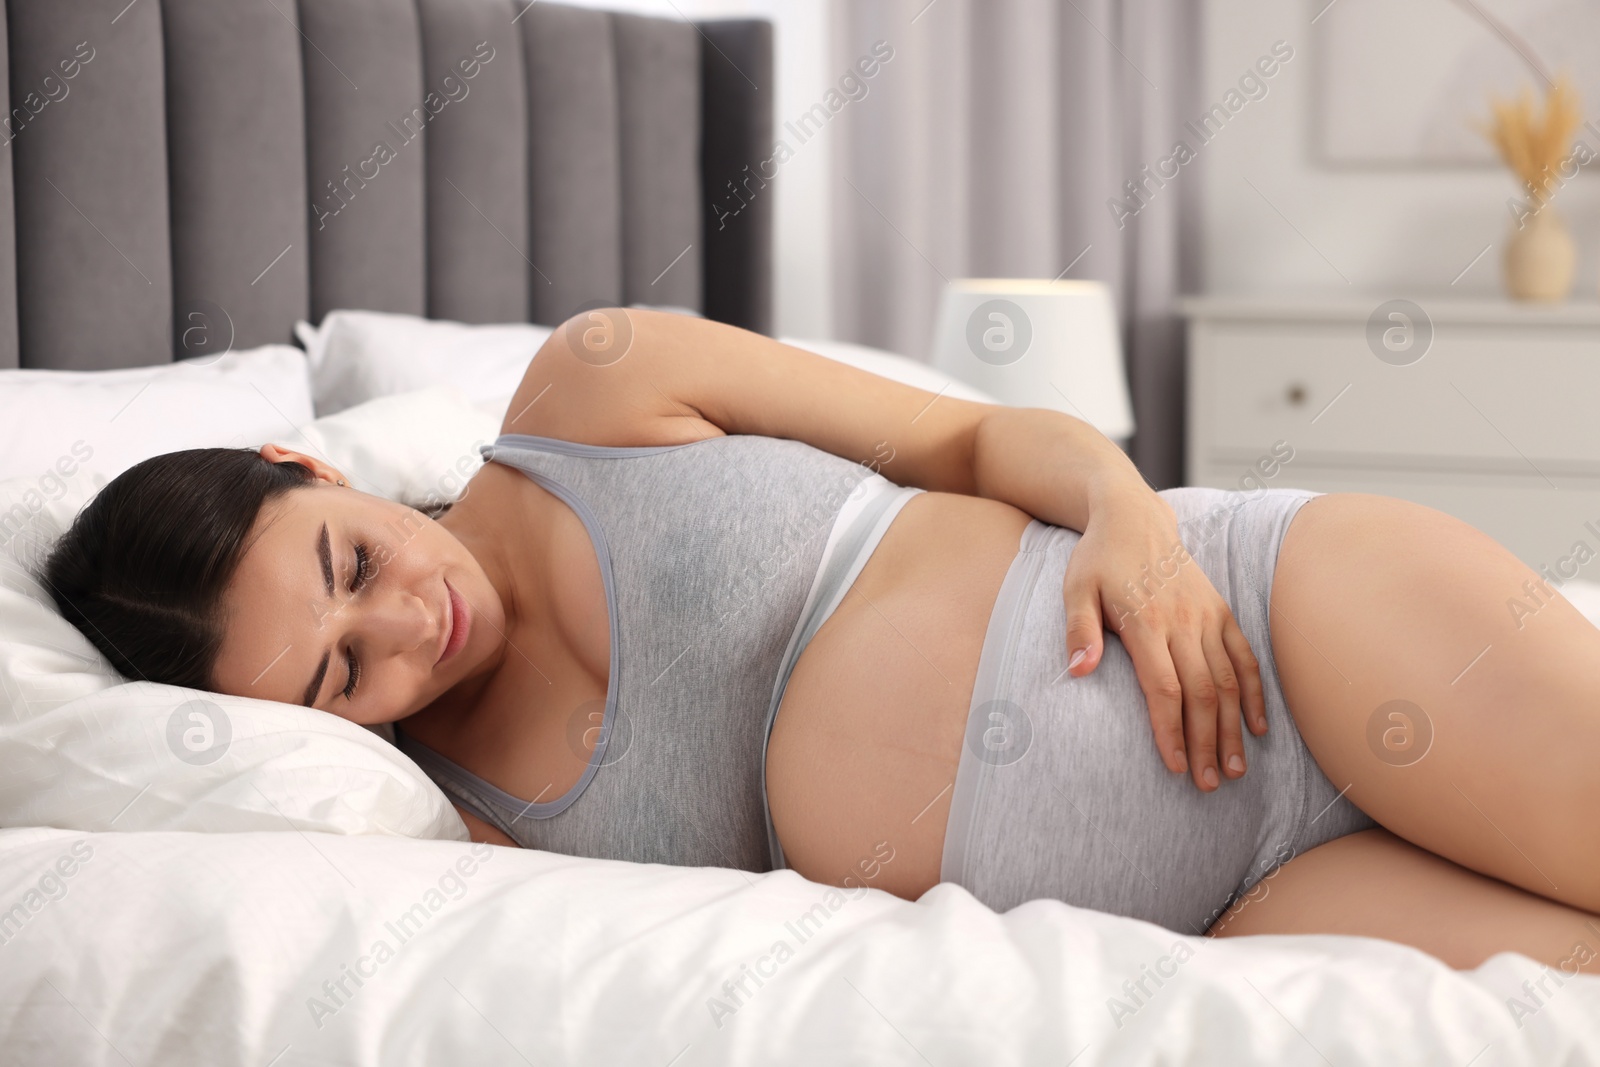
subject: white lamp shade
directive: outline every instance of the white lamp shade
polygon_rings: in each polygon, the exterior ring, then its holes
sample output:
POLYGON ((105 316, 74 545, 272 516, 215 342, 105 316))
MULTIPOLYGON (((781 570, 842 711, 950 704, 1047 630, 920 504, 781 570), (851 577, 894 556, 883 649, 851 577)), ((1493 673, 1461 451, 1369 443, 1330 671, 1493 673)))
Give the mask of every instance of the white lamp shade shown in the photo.
POLYGON ((1057 409, 1088 422, 1114 441, 1130 439, 1135 427, 1125 373, 1116 310, 1108 286, 1093 280, 957 279, 945 285, 936 322, 933 364, 939 369, 1011 405, 1057 409))

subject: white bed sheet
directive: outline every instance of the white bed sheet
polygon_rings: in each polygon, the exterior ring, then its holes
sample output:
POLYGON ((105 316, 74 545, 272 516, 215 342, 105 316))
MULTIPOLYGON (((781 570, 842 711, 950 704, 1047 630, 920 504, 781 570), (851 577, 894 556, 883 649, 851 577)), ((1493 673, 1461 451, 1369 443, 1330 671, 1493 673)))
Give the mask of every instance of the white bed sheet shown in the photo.
POLYGON ((1338 935, 1209 940, 1052 901, 1034 901, 999 916, 955 885, 939 885, 914 904, 873 889, 852 898, 783 871, 763 875, 590 860, 465 843, 309 833, 103 834, 20 829, 0 832, 0 909, 25 908, 0 940, 0 1059, 13 1067, 98 1065, 591 1064, 690 1067, 713 1064, 1064 1064, 1187 1063, 1535 1065, 1600 1061, 1600 978, 1557 976, 1522 955, 1499 954, 1472 972, 1455 972, 1423 953, 1389 942, 1338 935), (72 874, 29 903, 28 893, 76 846, 72 874), (738 998, 723 987, 754 970, 764 976, 738 998), (1144 976, 1150 995, 1136 1006, 1123 983, 1144 976), (1534 1007, 1522 985, 1544 977, 1548 994, 1534 1007), (421 904, 403 943, 397 923, 421 904), (1532 1008, 1520 1021, 1507 1006, 1512 997, 1532 1008), (487 852, 467 876, 455 864, 487 852), (391 944, 392 958, 370 955, 379 940, 391 944), (324 987, 344 977, 348 998, 324 987))

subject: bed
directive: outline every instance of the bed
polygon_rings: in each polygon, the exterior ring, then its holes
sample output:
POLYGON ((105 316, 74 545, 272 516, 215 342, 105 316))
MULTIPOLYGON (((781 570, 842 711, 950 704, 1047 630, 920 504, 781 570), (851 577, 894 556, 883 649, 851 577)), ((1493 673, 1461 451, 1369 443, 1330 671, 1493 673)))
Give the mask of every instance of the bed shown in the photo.
MULTIPOLYGON (((1043 899, 998 915, 948 883, 909 903, 875 889, 834 890, 793 873, 631 864, 472 844, 445 796, 381 733, 302 709, 124 680, 50 606, 36 569, 51 541, 104 482, 142 457, 193 445, 279 442, 327 455, 366 490, 425 507, 457 495, 510 398, 507 387, 554 323, 587 306, 649 304, 771 332, 771 198, 746 169, 773 140, 771 24, 760 20, 675 21, 513 0, 116 0, 11 0, 5 13, 10 148, 0 174, 0 405, 0 1060, 9 1065, 615 1064, 874 1063, 995 1064, 1416 1062, 1489 1065, 1600 1061, 1600 981, 1504 953, 1465 973, 1401 944, 1346 936, 1207 939, 1043 899)), ((857 346, 790 338, 825 355, 932 388, 930 367, 857 346)), ((1561 592, 1600 621, 1600 588, 1573 580, 1561 592)))

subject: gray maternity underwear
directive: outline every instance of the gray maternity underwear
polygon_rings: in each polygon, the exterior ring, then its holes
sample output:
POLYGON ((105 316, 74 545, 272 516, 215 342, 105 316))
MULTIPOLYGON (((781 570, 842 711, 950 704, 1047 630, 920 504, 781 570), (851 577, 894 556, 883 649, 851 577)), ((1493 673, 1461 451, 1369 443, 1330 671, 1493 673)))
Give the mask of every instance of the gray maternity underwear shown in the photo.
MULTIPOLYGON (((1155 570, 1198 565, 1228 603, 1259 662, 1269 728, 1262 738, 1243 728, 1247 773, 1203 794, 1189 775, 1168 772, 1155 747, 1146 701, 1126 650, 1107 620, 1102 661, 1086 678, 1067 677, 1063 573, 1080 533, 1034 520, 1025 530, 987 625, 944 845, 940 880, 958 883, 991 908, 1002 911, 1039 896, 1146 920, 1186 934, 1203 933, 1230 904, 1278 865, 1324 842, 1379 825, 1353 804, 1319 768, 1299 734, 1279 683, 1269 629, 1269 600, 1279 545, 1296 511, 1317 492, 1291 488, 1239 491, 1186 487, 1159 493, 1175 509, 1188 558, 1155 570)), ((1152 595, 1159 597, 1160 574, 1133 576, 1152 595)))

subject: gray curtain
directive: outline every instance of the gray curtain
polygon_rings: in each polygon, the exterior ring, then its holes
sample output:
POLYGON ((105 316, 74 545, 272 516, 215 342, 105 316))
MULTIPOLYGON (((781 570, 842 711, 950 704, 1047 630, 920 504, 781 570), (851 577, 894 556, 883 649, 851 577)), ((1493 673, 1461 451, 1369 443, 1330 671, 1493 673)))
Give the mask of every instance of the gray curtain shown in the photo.
POLYGON ((894 55, 832 119, 835 335, 927 360, 939 294, 946 279, 975 276, 1096 278, 1109 283, 1118 298, 1137 430, 1129 452, 1156 489, 1182 484, 1184 370, 1182 325, 1174 302, 1180 294, 1197 290, 1199 181, 1205 148, 1182 124, 1199 115, 1200 20, 1195 0, 878 0, 831 0, 832 66, 841 78, 881 39, 894 55), (1176 176, 1161 179, 1158 166, 1182 139, 1194 158, 1162 168, 1176 176), (1130 198, 1129 181, 1143 186, 1139 198, 1130 198))

